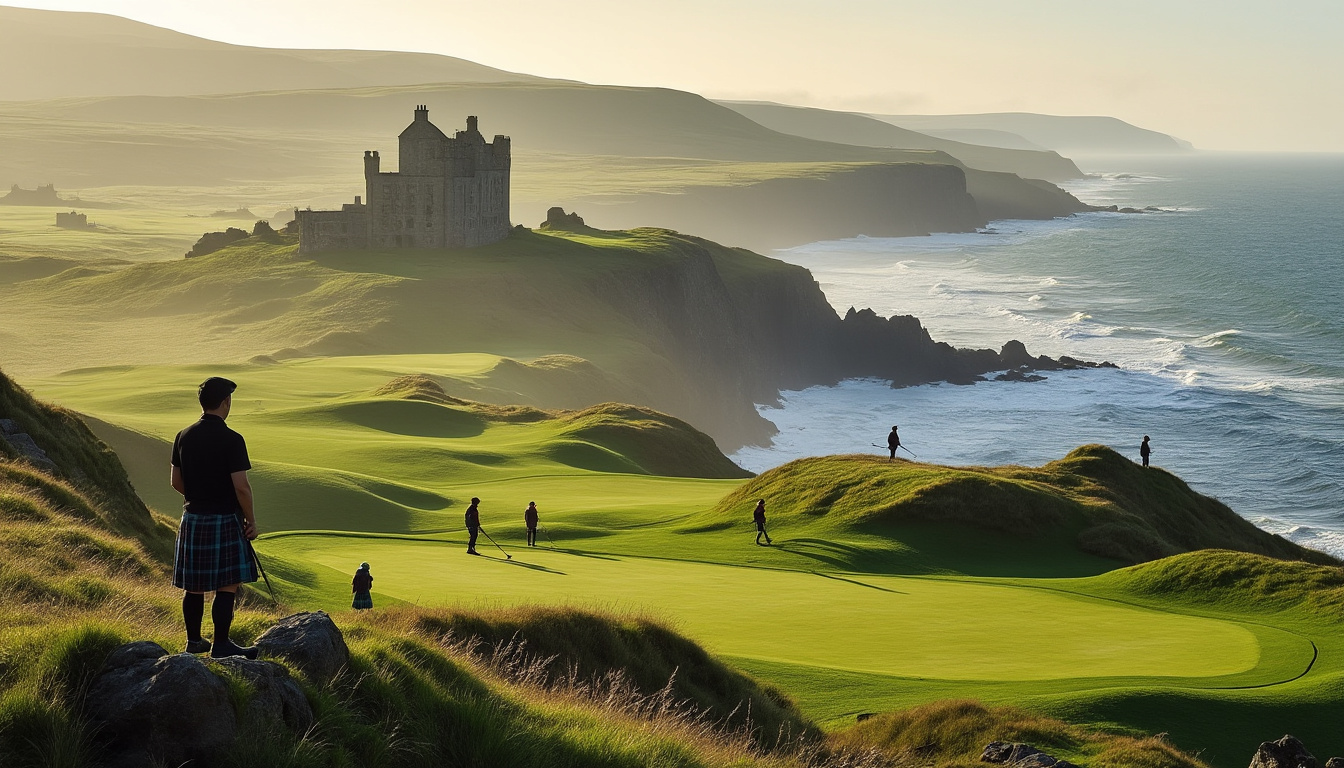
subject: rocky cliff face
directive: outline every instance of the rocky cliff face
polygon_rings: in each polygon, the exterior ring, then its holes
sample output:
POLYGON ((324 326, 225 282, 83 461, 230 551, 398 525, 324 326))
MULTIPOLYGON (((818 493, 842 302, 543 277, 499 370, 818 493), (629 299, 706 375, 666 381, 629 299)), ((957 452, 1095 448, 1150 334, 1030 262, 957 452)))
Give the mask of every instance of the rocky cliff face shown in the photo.
POLYGON ((938 381, 970 383, 993 371, 1009 371, 1021 376, 1030 371, 1097 366, 1070 358, 1033 357, 1020 342, 1009 341, 1000 351, 959 349, 934 340, 915 316, 881 317, 870 309, 850 309, 843 318, 835 312, 809 271, 745 251, 686 236, 675 236, 680 259, 659 266, 615 273, 603 278, 593 293, 606 297, 654 342, 678 374, 646 382, 655 407, 680 416, 714 436, 724 450, 768 439, 774 428, 756 413, 754 403, 772 401, 781 389, 796 389, 858 377, 886 378, 898 387, 938 381))

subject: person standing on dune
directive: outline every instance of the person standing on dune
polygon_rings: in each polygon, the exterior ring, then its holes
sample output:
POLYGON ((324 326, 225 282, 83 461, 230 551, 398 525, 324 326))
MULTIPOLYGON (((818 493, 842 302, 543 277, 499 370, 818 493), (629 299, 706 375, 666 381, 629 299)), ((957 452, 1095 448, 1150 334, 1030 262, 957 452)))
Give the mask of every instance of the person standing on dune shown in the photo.
POLYGON ((888 437, 887 443, 890 453, 890 459, 894 460, 897 451, 901 446, 900 439, 898 433, 898 426, 893 425, 888 437))
POLYGON ((1143 467, 1149 467, 1152 450, 1150 444, 1150 437, 1146 435, 1143 438, 1140 448, 1140 454, 1143 467))
POLYGON ((252 491, 246 473, 251 467, 244 438, 225 424, 237 384, 221 377, 210 377, 198 387, 198 401, 202 410, 200 419, 177 434, 172 447, 170 485, 185 498, 175 548, 173 585, 184 590, 182 605, 189 654, 209 652, 212 657, 242 656, 254 660, 258 654, 257 648, 237 646, 229 637, 237 593, 241 584, 258 581, 258 569, 250 541, 257 536, 252 491), (214 628, 213 644, 201 636, 205 592, 214 592, 211 612, 214 628))

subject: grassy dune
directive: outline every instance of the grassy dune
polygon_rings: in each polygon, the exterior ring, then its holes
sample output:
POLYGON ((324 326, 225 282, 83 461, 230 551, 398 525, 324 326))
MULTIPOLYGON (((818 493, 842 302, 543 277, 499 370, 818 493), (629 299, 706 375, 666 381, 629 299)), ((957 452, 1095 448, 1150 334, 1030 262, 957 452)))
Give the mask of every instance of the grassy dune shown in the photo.
MULTIPOLYGON (((847 728, 857 713, 905 710, 942 701, 976 699, 991 707, 1020 706, 1077 723, 1170 733, 1173 744, 1230 767, 1273 732, 1297 732, 1319 750, 1339 749, 1325 713, 1344 699, 1341 642, 1335 639, 1343 580, 1337 567, 1207 550, 1117 570, 1123 562, 1086 552, 1087 530, 1109 525, 1129 526, 1152 541, 1186 549, 1211 540, 1248 549, 1268 544, 1225 518, 1227 512, 1164 472, 1139 468, 1093 446, 1041 468, 947 468, 851 456, 795 463, 751 479, 674 478, 650 474, 649 457, 681 456, 683 469, 714 475, 716 463, 697 463, 693 435, 655 414, 615 407, 570 414, 468 403, 452 391, 499 366, 488 356, 388 356, 265 363, 217 370, 244 382, 232 421, 250 439, 264 536, 257 545, 284 601, 338 611, 348 604, 349 575, 361 560, 373 563, 376 604, 399 611, 410 605, 515 617, 555 609, 649 615, 694 639, 714 655, 789 694, 807 716, 833 730, 847 728), (515 556, 509 561, 484 538, 479 559, 465 556, 460 511, 467 496, 480 495, 486 531, 515 556), (769 498, 774 547, 754 547, 749 508, 758 494, 769 498), (523 549, 522 508, 538 500, 545 530, 539 549, 523 549), (590 446, 577 461, 567 447, 578 441, 590 446)), ((192 417, 191 386, 207 368, 127 368, 77 372, 39 382, 42 393, 144 437, 126 442, 127 456, 147 451, 145 482, 162 486, 166 439, 192 417)), ((1100 760, 1103 744, 1083 739, 1068 754, 1100 760)), ((872 731, 863 739, 899 751, 901 742, 872 731)), ((1288 547, 1277 554, 1326 559, 1288 547)))
MULTIPOLYGON (((850 531, 870 532, 902 541, 908 534, 919 542, 933 526, 955 537, 960 529, 989 533, 999 540, 997 558, 1020 574, 1042 540, 1053 540, 1055 575, 1069 575, 1069 568, 1099 558, 1131 564, 1198 549, 1223 548, 1336 565, 1330 557, 1263 532, 1218 501, 1194 492, 1176 476, 1157 468, 1147 470, 1102 445, 1077 448, 1063 459, 1038 467, 946 467, 863 455, 801 459, 764 473, 723 499, 713 510, 695 519, 704 530, 746 530, 739 511, 758 498, 770 498, 776 523, 817 536, 843 535, 850 531)), ((942 567, 983 557, 983 553, 957 552, 946 546, 935 553, 942 567)), ((968 562, 964 567, 983 569, 988 564, 968 562)))

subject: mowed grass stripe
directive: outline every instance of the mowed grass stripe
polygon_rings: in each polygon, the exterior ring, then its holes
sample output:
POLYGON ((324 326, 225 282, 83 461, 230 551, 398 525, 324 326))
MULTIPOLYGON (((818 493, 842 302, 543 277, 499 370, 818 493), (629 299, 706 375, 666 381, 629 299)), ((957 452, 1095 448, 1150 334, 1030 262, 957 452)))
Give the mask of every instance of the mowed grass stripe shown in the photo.
POLYGON ((914 579, 888 576, 846 576, 625 557, 578 557, 548 550, 514 551, 519 560, 509 562, 467 557, 456 544, 302 535, 263 541, 261 552, 350 572, 363 559, 373 563, 378 593, 423 604, 576 605, 639 610, 668 618, 714 651, 728 655, 893 676, 963 680, 1047 680, 1068 678, 1229 676, 1255 669, 1261 654, 1257 634, 1240 624, 973 580, 914 579))

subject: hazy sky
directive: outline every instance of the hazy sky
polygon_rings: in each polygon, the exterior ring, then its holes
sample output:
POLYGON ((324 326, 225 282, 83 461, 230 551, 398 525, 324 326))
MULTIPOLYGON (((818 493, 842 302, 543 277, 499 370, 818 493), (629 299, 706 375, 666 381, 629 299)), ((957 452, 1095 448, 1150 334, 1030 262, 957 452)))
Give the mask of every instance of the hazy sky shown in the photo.
POLYGON ((390 49, 444 53, 505 69, 592 82, 675 87, 722 98, 751 98, 868 112, 940 113, 1006 111, 1108 115, 1179 136, 1207 149, 1344 151, 1344 0, 1121 0, 674 0, 378 0, 11 0, 7 5, 113 13, 208 38, 258 46, 390 49))

